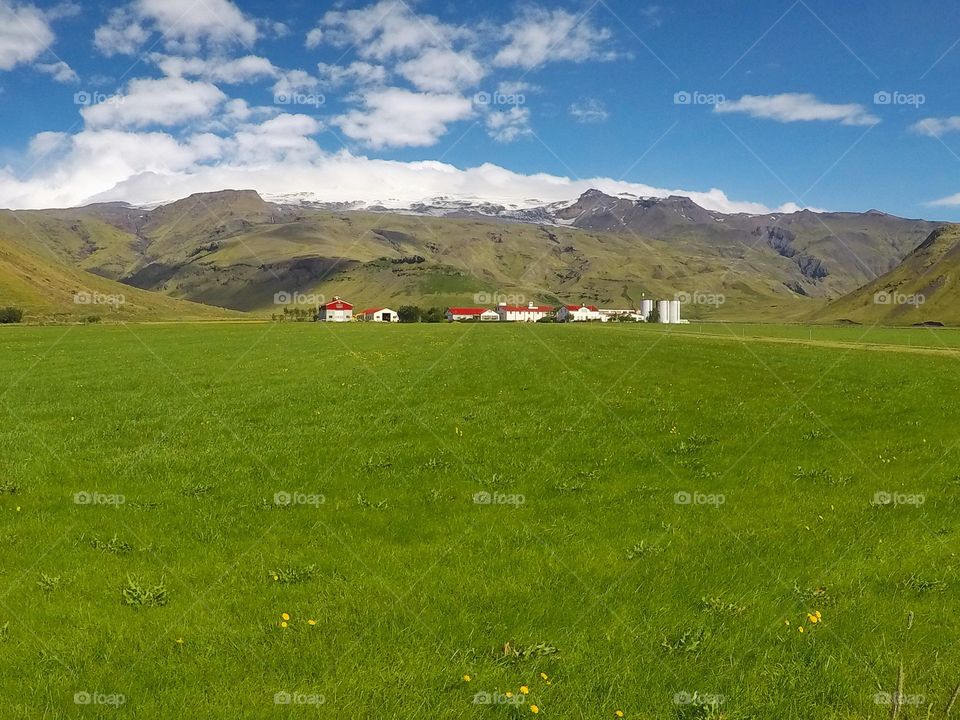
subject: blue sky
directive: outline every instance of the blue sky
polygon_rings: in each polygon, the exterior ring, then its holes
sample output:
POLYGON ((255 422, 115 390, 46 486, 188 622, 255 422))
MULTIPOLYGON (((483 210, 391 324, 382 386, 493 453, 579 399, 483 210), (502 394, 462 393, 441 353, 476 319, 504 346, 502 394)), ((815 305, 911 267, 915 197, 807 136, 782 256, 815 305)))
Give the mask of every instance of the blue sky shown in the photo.
POLYGON ((715 209, 756 211, 794 206, 859 211, 875 208, 901 215, 960 221, 960 14, 954 2, 775 0, 532 2, 397 0, 271 3, 251 0, 142 0, 78 4, 52 2, 0 2, 0 206, 37 207, 110 199, 155 203, 191 192, 243 185, 270 194, 306 192, 328 200, 407 201, 440 194, 485 196, 506 201, 565 199, 594 184, 609 192, 684 193, 715 209))

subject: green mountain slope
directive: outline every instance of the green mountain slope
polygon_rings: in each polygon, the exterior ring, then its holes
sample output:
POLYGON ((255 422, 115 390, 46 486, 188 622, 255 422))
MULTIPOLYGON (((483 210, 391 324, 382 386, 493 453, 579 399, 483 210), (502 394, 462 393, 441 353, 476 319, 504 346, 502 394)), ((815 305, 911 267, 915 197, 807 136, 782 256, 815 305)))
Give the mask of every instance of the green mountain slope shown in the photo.
POLYGON ((103 320, 214 320, 241 316, 221 309, 176 299, 126 286, 118 282, 94 275, 61 262, 58 258, 47 253, 28 250, 18 242, 12 242, 0 234, 0 306, 15 306, 24 309, 27 321, 70 320, 93 316, 99 317, 103 320))
POLYGON ((936 230, 897 267, 871 283, 835 301, 812 315, 812 319, 823 321, 850 321, 868 324, 909 325, 920 323, 941 323, 949 325, 960 325, 960 226, 952 225, 936 230))

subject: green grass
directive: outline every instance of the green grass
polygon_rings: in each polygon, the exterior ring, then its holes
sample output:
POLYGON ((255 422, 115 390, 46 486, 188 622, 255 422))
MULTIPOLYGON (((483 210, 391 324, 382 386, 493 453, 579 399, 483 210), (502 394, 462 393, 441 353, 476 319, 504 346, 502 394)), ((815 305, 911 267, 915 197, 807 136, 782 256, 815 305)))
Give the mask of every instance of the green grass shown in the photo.
MULTIPOLYGON (((0 703, 5 717, 248 718, 528 718, 532 702, 548 718, 681 718, 887 718, 891 708, 875 702, 876 693, 895 691, 901 663, 906 699, 900 719, 941 717, 960 676, 960 618, 957 614, 960 469, 956 449, 960 409, 951 390, 957 359, 877 346, 872 352, 800 342, 805 328, 745 328, 740 341, 708 337, 688 328, 536 325, 348 326, 224 325, 0 328, 0 703), (517 692, 523 683, 531 689, 524 706, 474 704, 475 693, 517 692), (75 705, 76 693, 124 696, 120 707, 75 705), (273 697, 285 691, 325 704, 278 708, 273 697), (877 492, 923 498, 923 504, 876 505, 877 492), (673 701, 693 695, 723 697, 717 710, 673 701), (705 504, 677 504, 677 493, 689 493, 705 504), (819 609, 822 623, 803 619, 819 609)), ((814 328, 815 340, 854 343, 857 328, 814 328)))

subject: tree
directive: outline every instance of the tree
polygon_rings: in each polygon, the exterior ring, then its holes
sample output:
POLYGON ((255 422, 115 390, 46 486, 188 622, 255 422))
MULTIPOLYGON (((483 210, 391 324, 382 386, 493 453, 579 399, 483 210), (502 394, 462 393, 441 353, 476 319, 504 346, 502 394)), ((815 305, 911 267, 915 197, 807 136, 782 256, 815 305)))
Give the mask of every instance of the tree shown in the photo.
POLYGON ((651 311, 649 316, 646 321, 649 323, 659 323, 660 321, 658 304, 654 303, 651 311))
POLYGON ((7 306, 9 307, 0 308, 0 324, 11 324, 20 323, 23 318, 23 310, 17 307, 7 306))
POLYGON ((419 306, 406 305, 400 307, 397 313, 399 322, 404 323, 414 323, 421 322, 423 312, 419 306))
POLYGON ((430 323, 437 323, 444 322, 446 318, 446 314, 444 308, 432 307, 423 315, 422 321, 430 323))

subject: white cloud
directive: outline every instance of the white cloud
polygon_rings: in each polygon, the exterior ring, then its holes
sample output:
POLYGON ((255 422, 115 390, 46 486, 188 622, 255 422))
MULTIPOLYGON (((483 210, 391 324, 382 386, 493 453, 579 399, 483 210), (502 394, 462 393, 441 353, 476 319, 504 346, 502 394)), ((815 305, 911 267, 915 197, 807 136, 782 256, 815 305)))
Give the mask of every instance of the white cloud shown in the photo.
POLYGON ((47 16, 43 11, 32 5, 12 5, 5 2, 0 4, 0 70, 10 70, 19 65, 33 62, 54 43, 55 37, 47 16))
POLYGON ((960 193, 936 200, 927 203, 928 206, 937 207, 960 207, 960 193))
POLYGON ((509 143, 521 138, 530 136, 532 132, 530 125, 530 109, 519 107, 514 107, 509 110, 489 113, 485 121, 488 133, 496 142, 509 143))
POLYGON ((362 98, 362 108, 353 110, 333 120, 349 138, 362 142, 374 148, 414 146, 427 146, 435 144, 446 131, 449 123, 469 118, 473 113, 472 103, 469 99, 453 94, 419 93, 400 88, 386 88, 367 91, 362 98))
POLYGON ((41 72, 50 75, 55 81, 66 84, 71 83, 78 82, 79 78, 75 71, 64 61, 58 61, 51 63, 42 63, 36 65, 36 69, 41 72))
POLYGON ((208 117, 227 99, 223 92, 210 83, 190 81, 182 78, 165 78, 161 79, 137 79, 130 82, 125 93, 112 98, 108 101, 86 107, 81 112, 89 128, 117 127, 143 127, 151 125, 171 126, 208 117))
POLYGON ((198 78, 211 82, 220 82, 228 84, 237 84, 278 77, 280 70, 267 58, 254 55, 249 55, 233 59, 218 57, 207 59, 196 57, 186 57, 155 54, 150 56, 164 74, 171 77, 189 77, 198 78))
POLYGON ((589 60, 608 61, 618 57, 617 53, 604 47, 613 36, 610 30, 595 26, 587 17, 579 16, 561 9, 528 8, 519 17, 507 24, 505 30, 509 43, 495 55, 494 64, 501 67, 516 66, 531 70, 547 63, 561 61, 584 62, 589 60))
MULTIPOLYGON (((366 158, 344 151, 333 154, 322 151, 311 136, 321 129, 320 122, 308 116, 283 114, 259 123, 242 123, 231 136, 205 132, 178 139, 167 133, 87 129, 77 134, 40 133, 30 145, 35 157, 49 153, 46 161, 35 165, 31 175, 20 179, 8 168, 0 171, 0 207, 29 208, 77 206, 91 202, 119 200, 140 204, 153 204, 178 199, 193 193, 233 187, 254 188, 265 194, 311 193, 327 201, 362 201, 400 208, 437 195, 479 199, 525 207, 575 198, 588 189, 597 188, 611 194, 629 193, 636 196, 686 195, 705 208, 727 212, 769 213, 771 209, 757 203, 731 200, 722 190, 696 191, 660 188, 606 178, 574 179, 544 174, 522 175, 490 163, 464 170, 438 161, 402 162, 366 158)), ((789 204, 775 210, 787 212, 797 209, 789 204)))
POLYGON ((346 66, 319 63, 318 72, 321 78, 331 86, 338 87, 346 83, 350 83, 358 85, 377 85, 386 83, 388 73, 384 66, 358 61, 346 66))
POLYGON ((319 44, 322 40, 339 47, 355 46, 361 56, 382 61, 388 58, 418 55, 425 49, 433 47, 448 48, 458 41, 471 39, 473 34, 464 28, 444 23, 432 16, 415 14, 406 2, 398 0, 382 0, 365 8, 343 11, 331 11, 326 14, 317 30, 308 35, 308 47, 312 43, 319 44))
MULTIPOLYGON (((257 21, 248 17, 230 0, 135 0, 129 6, 113 11, 107 23, 95 31, 95 45, 104 55, 135 54, 154 32, 161 34, 164 47, 172 52, 198 53, 205 43, 217 47, 236 45, 251 47, 260 34, 257 21)), ((277 32, 278 26, 274 24, 269 27, 277 32)))
POLYGON ((601 101, 597 99, 588 99, 570 104, 569 111, 570 115, 578 122, 584 124, 605 122, 609 118, 610 114, 605 104, 601 101))
POLYGON ((397 72, 413 84, 417 89, 430 92, 453 92, 476 85, 486 74, 486 70, 469 51, 457 52, 448 48, 429 48, 418 57, 405 61, 397 66, 397 72))
POLYGON ((284 71, 280 76, 278 80, 273 87, 274 96, 288 96, 302 92, 309 92, 318 88, 320 82, 317 78, 302 70, 284 71))
POLYGON ((755 118, 775 120, 782 123, 816 121, 839 122, 844 125, 855 126, 871 126, 879 123, 881 119, 869 113, 862 104, 831 104, 823 102, 812 94, 798 93, 786 93, 777 95, 765 96, 746 95, 735 101, 728 101, 715 106, 714 111, 720 113, 743 113, 755 118))
POLYGON ((954 132, 960 132, 960 116, 953 116, 945 118, 926 118, 912 125, 910 129, 914 133, 936 138, 939 138, 947 134, 954 132))
POLYGON ((322 28, 314 28, 306 35, 305 46, 309 49, 315 49, 322 43, 324 35, 322 28))

